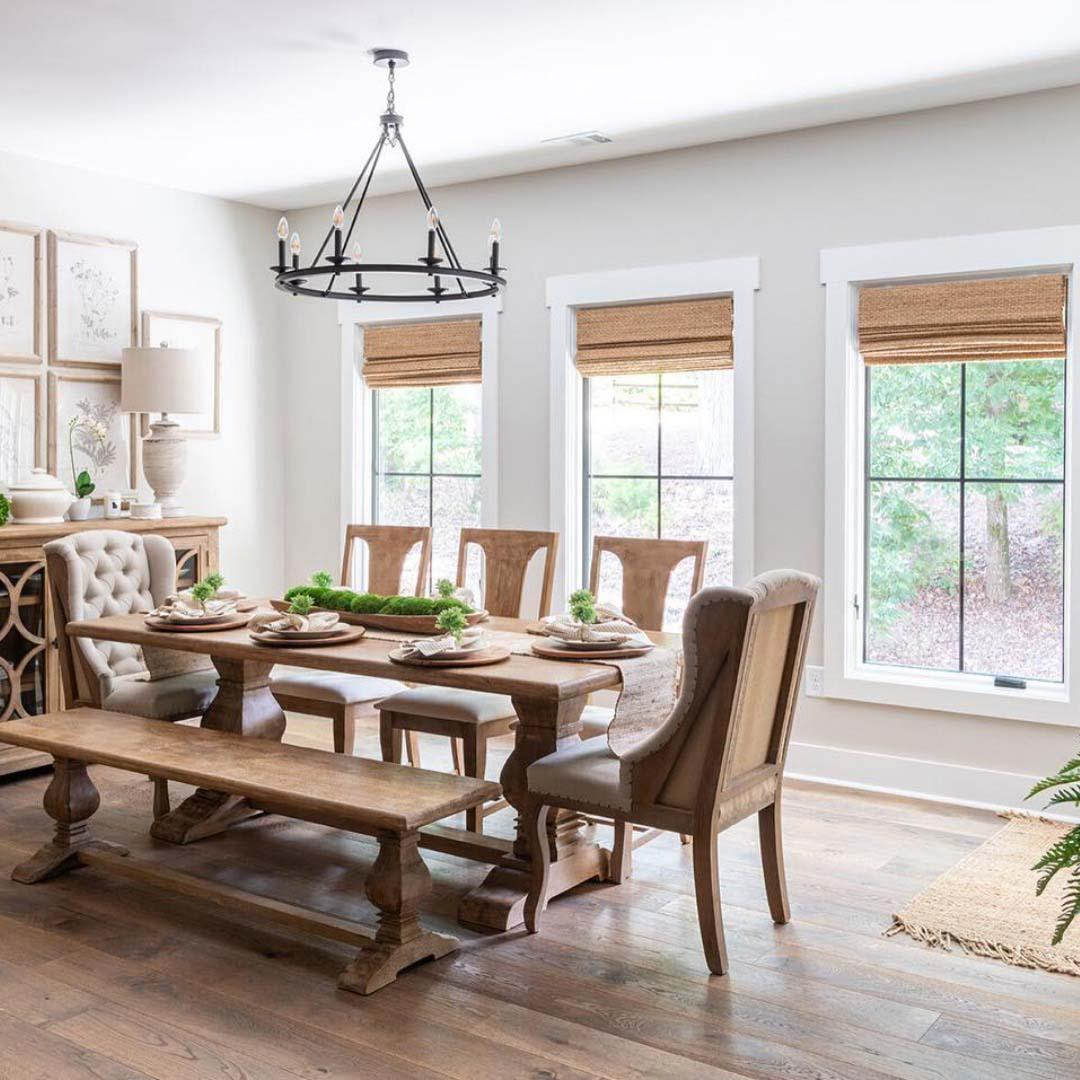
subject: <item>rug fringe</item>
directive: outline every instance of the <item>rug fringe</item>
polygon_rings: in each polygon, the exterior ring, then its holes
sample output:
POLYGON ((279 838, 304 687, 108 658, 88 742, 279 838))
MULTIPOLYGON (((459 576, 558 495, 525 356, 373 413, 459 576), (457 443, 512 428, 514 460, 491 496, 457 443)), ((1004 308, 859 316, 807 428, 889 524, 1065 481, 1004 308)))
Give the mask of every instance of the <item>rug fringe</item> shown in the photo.
POLYGON ((1080 977, 1080 957, 1067 956, 1047 947, 1016 947, 993 942, 958 937, 945 930, 937 930, 911 923, 898 915, 894 915, 894 923, 882 933, 888 938, 902 932, 932 948, 950 951, 953 945, 958 945, 965 954, 997 959, 1011 965, 1071 975, 1080 977))

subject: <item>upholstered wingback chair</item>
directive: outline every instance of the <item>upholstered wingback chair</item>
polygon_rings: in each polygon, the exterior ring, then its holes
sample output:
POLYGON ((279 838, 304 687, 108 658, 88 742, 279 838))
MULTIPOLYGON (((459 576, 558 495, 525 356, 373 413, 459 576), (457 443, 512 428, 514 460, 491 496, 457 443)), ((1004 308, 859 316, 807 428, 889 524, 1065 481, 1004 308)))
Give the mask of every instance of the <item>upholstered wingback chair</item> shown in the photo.
POLYGON ((700 927, 708 966, 717 975, 728 970, 720 906, 716 833, 757 812, 766 889, 771 914, 777 924, 789 921, 780 824, 780 798, 784 765, 812 615, 820 581, 808 575, 785 569, 758 576, 745 588, 707 588, 694 596, 685 612, 683 628, 685 667, 681 693, 668 719, 650 735, 625 747, 611 734, 582 741, 535 761, 527 769, 528 796, 524 814, 532 845, 534 878, 525 911, 527 929, 536 932, 545 903, 553 834, 547 823, 550 806, 617 817, 653 828, 692 835, 695 887, 700 927))
MULTIPOLYGON (((44 548, 60 649, 61 671, 67 708, 84 704, 149 718, 173 721, 202 715, 216 694, 217 674, 207 659, 162 651, 148 669, 147 659, 137 645, 69 637, 62 631, 68 622, 134 612, 149 612, 176 589, 175 549, 165 537, 110 530, 89 530, 45 543, 44 548)), ((168 795, 164 780, 155 782, 155 816, 168 810, 168 795)))

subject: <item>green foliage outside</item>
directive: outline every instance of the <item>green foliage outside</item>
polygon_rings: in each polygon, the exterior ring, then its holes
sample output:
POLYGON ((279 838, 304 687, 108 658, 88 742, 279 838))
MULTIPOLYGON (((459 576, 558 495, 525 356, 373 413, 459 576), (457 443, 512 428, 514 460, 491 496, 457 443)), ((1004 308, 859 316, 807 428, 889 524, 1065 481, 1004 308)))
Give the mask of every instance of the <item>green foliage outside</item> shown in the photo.
MULTIPOLYGON (((1052 945, 1060 944, 1067 930, 1080 912, 1080 824, 1055 843, 1031 869, 1041 872, 1036 887, 1037 895, 1041 896, 1053 878, 1061 871, 1069 871, 1069 879, 1064 891, 1063 904, 1052 938, 1052 945)), ((1039 782, 1029 794, 1028 799, 1052 788, 1060 788, 1050 797, 1049 806, 1080 805, 1080 755, 1076 755, 1064 765, 1059 772, 1039 782)))
POLYGON ((592 624, 597 621, 596 600, 592 592, 585 589, 581 589, 572 593, 569 598, 569 611, 573 618, 581 624, 592 624))
POLYGON ((439 612, 436 622, 436 627, 440 630, 453 636, 459 646, 462 641, 462 636, 468 625, 466 614, 460 608, 452 607, 439 612))
MULTIPOLYGON (((1062 477, 1064 434, 1064 371, 1062 361, 975 362, 967 364, 964 414, 966 453, 963 474, 968 479, 1056 479, 1062 477)), ((941 589, 953 594, 959 587, 960 556, 958 532, 960 485, 885 481, 870 483, 869 525, 870 631, 886 634, 905 606, 924 590, 941 589)), ((869 370, 869 475, 910 480, 937 478, 956 480, 961 476, 961 364, 878 365, 869 370)), ((969 484, 966 495, 985 502, 985 536, 974 537, 984 552, 987 597, 995 603, 1009 598, 1013 585, 1008 512, 1025 491, 1017 483, 969 484)), ((1041 534, 1061 543, 1063 521, 1059 505, 1041 521, 1041 534)))
POLYGON ((322 588, 315 585, 297 585, 286 591, 284 599, 292 603, 299 596, 309 597, 315 607, 358 614, 418 615, 437 615, 448 610, 458 610, 466 614, 475 610, 458 599, 444 597, 434 598, 407 596, 388 597, 369 593, 358 594, 352 590, 322 588))

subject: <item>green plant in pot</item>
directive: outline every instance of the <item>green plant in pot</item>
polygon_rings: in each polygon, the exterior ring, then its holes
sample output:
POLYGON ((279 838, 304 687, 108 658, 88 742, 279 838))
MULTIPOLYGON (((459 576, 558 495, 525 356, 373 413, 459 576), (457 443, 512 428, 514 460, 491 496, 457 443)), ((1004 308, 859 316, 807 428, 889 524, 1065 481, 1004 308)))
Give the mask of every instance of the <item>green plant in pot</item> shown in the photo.
POLYGON ((439 613, 436 619, 436 625, 437 629, 453 637, 459 648, 462 644, 464 633, 468 627, 468 622, 465 612, 459 607, 448 607, 439 613))
MULTIPOLYGON (((1059 871, 1069 871, 1069 878, 1064 889, 1061 911, 1052 936, 1052 945, 1059 945, 1070 926, 1080 913, 1080 825, 1077 825, 1053 844, 1032 869, 1041 873, 1036 886, 1036 893, 1041 896, 1059 871)), ((1080 754, 1077 754, 1056 773, 1038 782, 1027 797, 1031 798, 1054 787, 1059 789, 1050 798, 1048 806, 1080 806, 1080 754)))
POLYGON ((111 464, 116 458, 116 448, 110 440, 106 414, 102 412, 102 407, 81 400, 77 405, 78 411, 68 424, 69 458, 74 485, 75 500, 69 508, 68 515, 71 520, 86 520, 90 515, 90 497, 95 490, 96 486, 88 469, 76 470, 76 450, 98 468, 103 468, 111 464))
POLYGON ((580 589, 572 593, 569 598, 569 612, 576 621, 583 624, 593 624, 597 621, 596 598, 590 590, 580 589))

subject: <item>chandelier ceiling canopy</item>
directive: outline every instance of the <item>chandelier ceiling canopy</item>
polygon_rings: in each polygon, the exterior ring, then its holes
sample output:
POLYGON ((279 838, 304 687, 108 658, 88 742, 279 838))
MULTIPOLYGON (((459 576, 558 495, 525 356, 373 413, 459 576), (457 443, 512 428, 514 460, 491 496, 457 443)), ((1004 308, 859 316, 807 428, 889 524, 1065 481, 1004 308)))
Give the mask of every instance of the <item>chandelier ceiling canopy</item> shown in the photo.
POLYGON ((330 227, 310 264, 302 266, 300 234, 293 232, 290 240, 287 218, 282 217, 277 225, 278 261, 272 268, 277 288, 295 295, 342 300, 392 302, 444 302, 493 296, 506 284, 499 262, 501 231, 498 219, 493 220, 489 236, 489 258, 487 267, 471 268, 463 266, 430 198, 402 135, 403 118, 395 109, 395 72, 409 63, 407 52, 385 48, 372 50, 374 65, 387 69, 389 85, 385 112, 379 117, 380 133, 363 167, 344 200, 334 208, 330 227), (396 263, 365 263, 359 241, 354 239, 357 221, 384 148, 400 149, 426 211, 426 254, 412 261, 396 263), (392 289, 394 281, 405 282, 403 289, 392 289), (285 262, 287 239, 292 262, 285 262), (347 229, 344 221, 352 209, 347 229))

